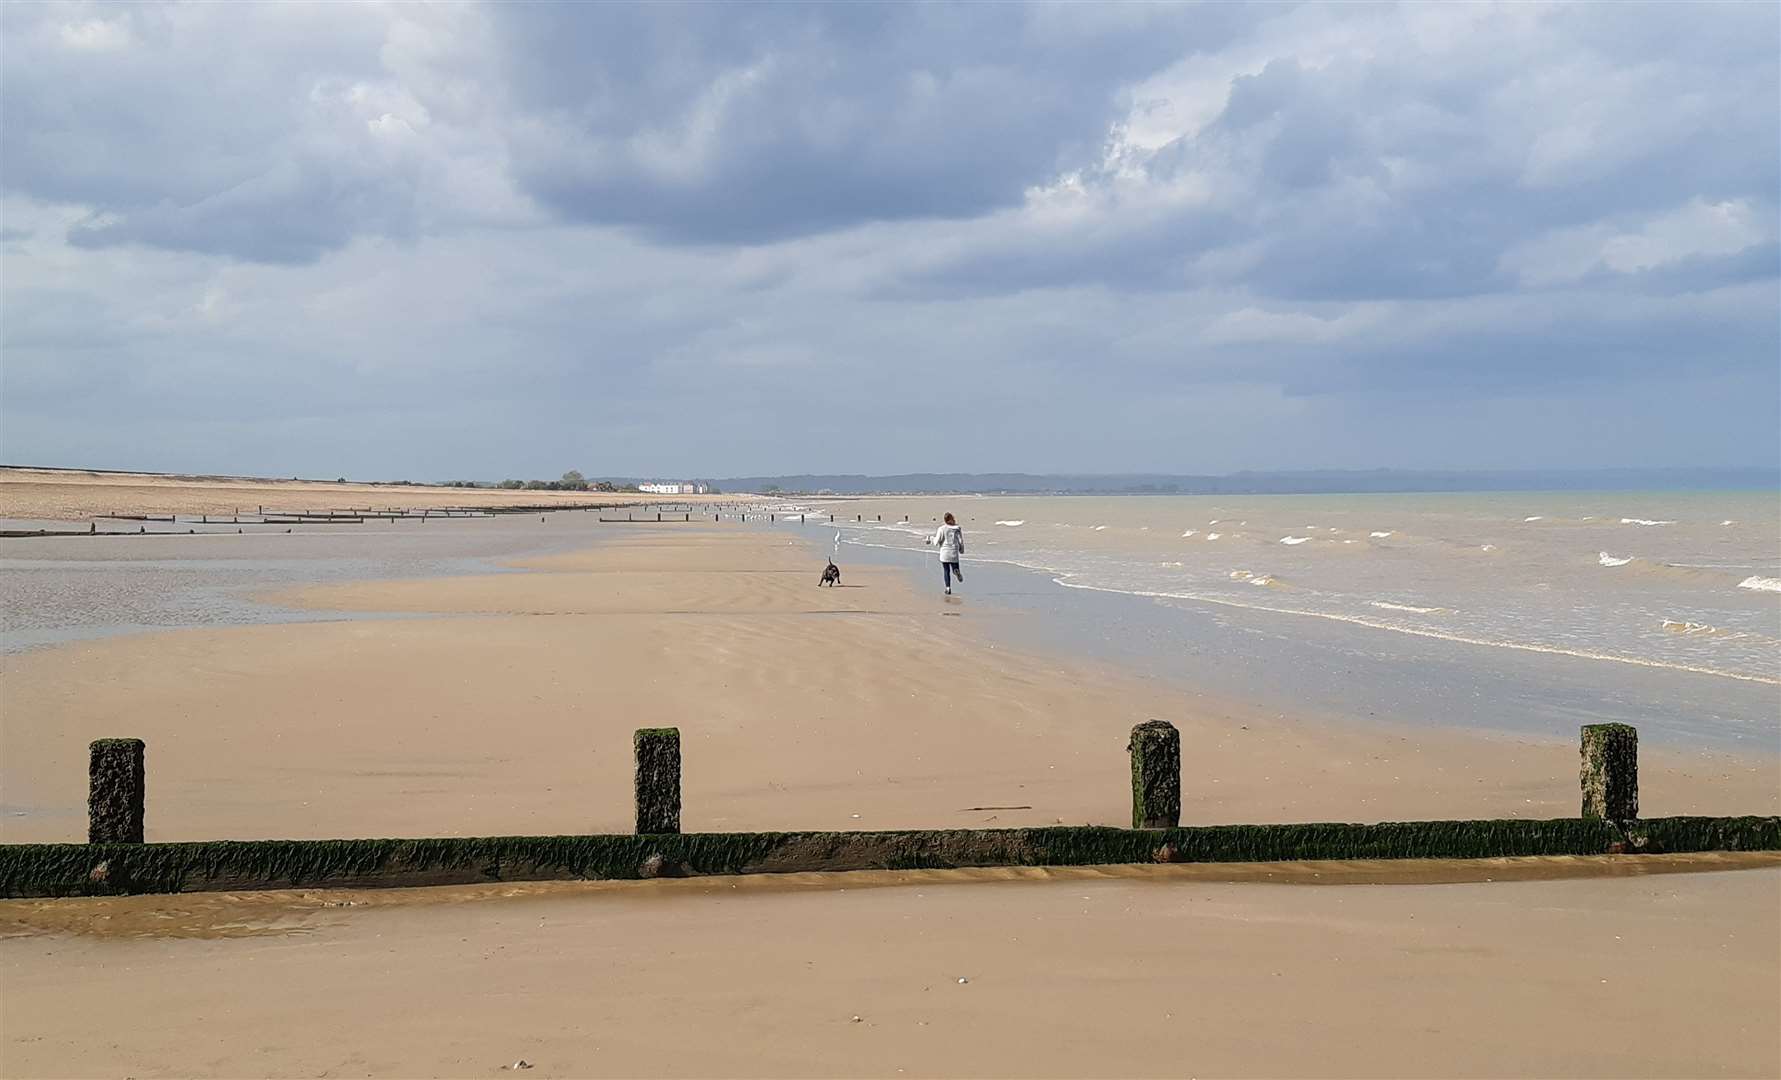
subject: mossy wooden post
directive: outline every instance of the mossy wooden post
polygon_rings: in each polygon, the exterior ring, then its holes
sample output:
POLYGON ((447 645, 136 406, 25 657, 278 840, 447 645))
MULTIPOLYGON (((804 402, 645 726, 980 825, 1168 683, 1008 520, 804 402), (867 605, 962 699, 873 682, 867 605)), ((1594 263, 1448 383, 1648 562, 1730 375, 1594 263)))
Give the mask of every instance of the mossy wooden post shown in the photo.
POLYGON ((145 743, 137 739, 100 739, 90 743, 89 786, 89 844, 114 843, 140 844, 144 842, 145 786, 144 757, 145 743))
POLYGON ((636 829, 637 834, 678 834, 681 830, 681 759, 679 730, 675 728, 637 729, 634 735, 635 771, 636 829))
POLYGON ((1636 728, 1626 724, 1611 723, 1581 726, 1581 762, 1582 818, 1613 821, 1635 820, 1638 816, 1638 760, 1636 728))
POLYGON ((1166 721, 1151 720, 1133 727, 1128 748, 1131 756, 1133 829, 1177 828, 1180 817, 1180 742, 1178 729, 1166 721))

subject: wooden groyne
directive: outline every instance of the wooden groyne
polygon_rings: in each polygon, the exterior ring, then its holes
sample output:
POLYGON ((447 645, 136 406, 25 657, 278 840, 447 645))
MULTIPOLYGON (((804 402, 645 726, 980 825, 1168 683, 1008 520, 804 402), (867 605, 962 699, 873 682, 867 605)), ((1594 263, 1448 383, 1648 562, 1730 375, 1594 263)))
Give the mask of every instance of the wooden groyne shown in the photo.
POLYGON ((681 740, 678 728, 642 729, 634 735, 636 834, 409 839, 289 840, 143 843, 148 788, 143 744, 136 740, 101 740, 93 744, 89 782, 89 844, 0 845, 0 895, 6 898, 295 888, 384 887, 571 879, 629 879, 667 876, 893 869, 1370 859, 1445 859, 1781 850, 1781 816, 1615 818, 1636 803, 1636 755, 1593 750, 1605 739, 1627 750, 1623 724, 1583 728, 1581 813, 1574 819, 1180 826, 1179 736, 1167 722, 1150 721, 1131 732, 1133 828, 1098 827, 681 834, 681 740), (1604 802, 1601 790, 1620 793, 1604 802))
POLYGON ((289 528, 316 525, 353 525, 375 522, 447 520, 569 512, 612 511, 642 505, 634 502, 532 503, 481 506, 391 507, 338 508, 319 510, 282 510, 262 505, 229 513, 171 514, 165 515, 118 513, 102 514, 85 529, 57 529, 49 528, 0 530, 0 538, 44 538, 48 537, 210 535, 221 526, 233 526, 239 531, 269 527, 289 528), (99 530, 97 520, 139 523, 136 529, 99 530), (150 524, 188 526, 182 529, 149 529, 150 524), (205 533, 190 526, 209 526, 205 533))

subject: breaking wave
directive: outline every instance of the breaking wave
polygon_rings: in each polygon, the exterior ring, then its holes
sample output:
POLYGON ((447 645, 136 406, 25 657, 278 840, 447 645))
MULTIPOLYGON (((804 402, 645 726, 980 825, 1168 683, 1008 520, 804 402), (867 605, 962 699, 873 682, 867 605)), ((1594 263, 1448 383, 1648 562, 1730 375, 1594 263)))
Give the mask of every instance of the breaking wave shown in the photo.
POLYGON ((1241 581, 1251 585, 1262 587, 1285 587, 1285 582, 1269 574, 1256 574, 1246 570, 1235 570, 1230 572, 1229 577, 1235 581, 1241 581))
POLYGON ((1308 537, 1298 537, 1288 536, 1280 539, 1278 543, 1291 546, 1306 543, 1312 538, 1308 537))
POLYGON ((1617 567, 1626 565, 1633 561, 1632 557, 1615 556, 1603 550, 1598 556, 1598 564, 1604 567, 1617 567))
POLYGON ((1627 524, 1643 526, 1664 526, 1677 524, 1674 520, 1655 520, 1635 518, 1626 518, 1624 517, 1620 519, 1620 524, 1627 524))
POLYGON ((1438 607, 1424 607, 1402 604, 1379 600, 1370 601, 1370 606, 1386 610, 1400 611, 1421 614, 1437 613, 1446 610, 1438 607))
POLYGON ((1387 538, 1393 536, 1395 532, 1388 530, 1384 531, 1373 531, 1369 534, 1371 538, 1387 538))
POLYGON ((999 520, 994 523, 999 526, 1016 527, 1024 525, 1026 523, 1024 519, 1018 519, 1014 520, 999 520))
POLYGON ((1738 588, 1766 592, 1781 592, 1781 578, 1768 577, 1756 575, 1752 575, 1740 582, 1738 588))

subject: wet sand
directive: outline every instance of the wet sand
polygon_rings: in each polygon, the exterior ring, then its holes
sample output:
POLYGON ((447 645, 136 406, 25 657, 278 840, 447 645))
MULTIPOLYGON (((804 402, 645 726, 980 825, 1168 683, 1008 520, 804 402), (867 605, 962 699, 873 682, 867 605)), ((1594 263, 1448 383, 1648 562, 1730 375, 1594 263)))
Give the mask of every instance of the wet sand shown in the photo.
MULTIPOLYGON (((8 719, 0 731, 0 773, 8 809, 0 830, 7 842, 77 840, 84 834, 85 745, 96 737, 136 736, 148 742, 150 840, 527 834, 630 829, 632 729, 674 723, 683 729, 687 830, 953 827, 1130 823, 1126 738, 1134 723, 1161 716, 1183 729, 1185 823, 1574 816, 1578 803, 1575 742, 1276 718, 1106 667, 994 647, 979 623, 1017 616, 918 593, 892 568, 850 568, 841 589, 816 588, 820 555, 784 536, 697 525, 619 531, 595 549, 532 561, 532 573, 318 586, 277 595, 280 603, 436 617, 190 630, 103 639, 5 657, 0 672, 8 719)), ((1775 813, 1781 797, 1773 763, 1708 752, 1652 751, 1644 755, 1641 783, 1646 814, 1775 813)))
MULTIPOLYGON (((1781 870, 1483 884, 1308 887, 1197 881, 1169 866, 1153 873, 995 872, 888 875, 808 875, 755 888, 758 879, 426 890, 398 893, 87 900, 89 933, 37 933, 0 939, 5 1073, 14 1076, 501 1076, 522 1059, 533 1076, 1776 1076, 1781 1064, 1778 1040, 1781 870), (133 932, 159 916, 171 933, 133 932), (193 910, 216 934, 190 934, 193 910)), ((0 905, 0 927, 16 933, 15 902, 0 905)))
MULTIPOLYGON (((0 1071, 8 1075, 493 1075, 523 1057, 543 1075, 1722 1075, 1775 1075, 1781 870, 1588 880, 1504 880, 1749 865, 1713 855, 1699 862, 1501 860, 1414 868, 1474 884, 1290 888, 1264 882, 1400 881, 1407 868, 1341 864, 1223 871, 1199 867, 739 880, 0 904, 0 1071)), ((1185 823, 1575 815, 1575 743, 1281 718, 1118 669, 995 647, 990 622, 1020 615, 916 592, 899 570, 849 566, 842 590, 816 588, 821 553, 782 535, 701 525, 613 530, 597 548, 531 560, 527 572, 280 590, 280 603, 420 618, 186 630, 77 643, 3 658, 0 760, 6 842, 81 838, 87 741, 120 734, 148 740, 150 840, 629 831, 632 728, 676 723, 684 734, 688 830, 1125 823, 1130 803, 1125 738, 1134 722, 1164 716, 1183 729, 1185 823)), ((1665 749, 1642 757, 1646 813, 1776 813, 1781 791, 1772 762, 1665 749)))

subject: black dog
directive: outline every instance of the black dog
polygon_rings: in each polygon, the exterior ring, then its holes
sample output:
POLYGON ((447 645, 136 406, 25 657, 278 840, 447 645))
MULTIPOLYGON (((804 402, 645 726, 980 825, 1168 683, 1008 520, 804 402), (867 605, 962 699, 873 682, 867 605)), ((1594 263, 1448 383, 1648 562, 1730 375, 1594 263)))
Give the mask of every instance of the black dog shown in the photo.
POLYGON ((839 568, 830 560, 819 581, 819 587, 826 585, 833 587, 841 582, 841 574, 839 568))

